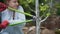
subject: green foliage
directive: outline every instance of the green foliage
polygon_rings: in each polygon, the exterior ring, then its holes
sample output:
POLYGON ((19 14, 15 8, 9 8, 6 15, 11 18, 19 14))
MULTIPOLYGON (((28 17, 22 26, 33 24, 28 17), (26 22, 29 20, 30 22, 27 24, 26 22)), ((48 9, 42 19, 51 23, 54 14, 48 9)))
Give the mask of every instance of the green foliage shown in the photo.
MULTIPOLYGON (((34 15, 35 15, 34 11, 31 10, 35 10, 35 0, 19 0, 19 4, 23 6, 25 12, 30 14, 34 13, 34 15)), ((26 19, 30 19, 32 17, 27 16, 28 18, 26 19)))
POLYGON ((60 34, 60 30, 58 29, 59 30, 55 30, 55 34, 60 34))
POLYGON ((50 13, 47 13, 46 16, 50 16, 50 13))
POLYGON ((50 15, 50 11, 48 10, 50 10, 50 6, 46 3, 41 3, 39 7, 40 9, 40 16, 44 17, 42 18, 49 16, 50 15))
POLYGON ((4 2, 4 0, 0 0, 0 2, 4 2))
POLYGON ((56 2, 55 5, 56 8, 60 8, 60 3, 56 2))
POLYGON ((57 12, 56 10, 57 15, 60 15, 60 8, 57 8, 57 12))
POLYGON ((29 5, 32 6, 34 3, 35 5, 35 0, 19 0, 20 4, 25 6, 26 7, 30 6, 29 5), (30 5, 30 4, 31 4, 32 5, 30 5))
POLYGON ((35 0, 27 0, 28 3, 34 3, 35 0))
POLYGON ((46 3, 45 5, 41 6, 43 5, 40 5, 40 11, 46 11, 49 7, 46 3))

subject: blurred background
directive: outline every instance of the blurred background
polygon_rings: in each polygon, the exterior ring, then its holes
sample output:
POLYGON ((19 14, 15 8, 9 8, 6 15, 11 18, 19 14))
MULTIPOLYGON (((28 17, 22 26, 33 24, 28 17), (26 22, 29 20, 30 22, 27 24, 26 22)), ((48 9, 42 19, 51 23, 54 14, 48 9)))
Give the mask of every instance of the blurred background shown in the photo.
MULTIPOLYGON (((43 22, 41 22, 41 27, 40 25, 41 33, 42 34, 60 34, 60 0, 39 0, 39 8, 40 14, 39 14, 42 20, 48 16, 48 18, 43 22)), ((22 6, 23 6, 25 12, 33 15, 37 15, 34 13, 36 12, 35 9, 36 9, 35 6, 36 5, 35 2, 37 0, 19 0, 19 4, 22 6)), ((34 21, 30 22, 25 24, 27 25, 23 28, 24 33, 27 34, 35 34, 36 30, 35 32, 36 27, 34 26, 36 26, 36 22, 34 21)), ((33 18, 26 15, 26 19, 31 19, 33 18)), ((0 2, 3 2, 4 4, 5 0, 0 0, 0 2)), ((1 17, 0 20, 1 22, 1 17)))

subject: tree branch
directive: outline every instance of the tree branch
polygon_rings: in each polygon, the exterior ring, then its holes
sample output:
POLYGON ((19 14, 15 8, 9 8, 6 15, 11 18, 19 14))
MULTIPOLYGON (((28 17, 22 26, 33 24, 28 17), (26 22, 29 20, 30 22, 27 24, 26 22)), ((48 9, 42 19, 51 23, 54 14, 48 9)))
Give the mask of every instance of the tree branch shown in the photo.
POLYGON ((49 16, 45 17, 43 20, 39 21, 42 22, 46 20, 49 16))

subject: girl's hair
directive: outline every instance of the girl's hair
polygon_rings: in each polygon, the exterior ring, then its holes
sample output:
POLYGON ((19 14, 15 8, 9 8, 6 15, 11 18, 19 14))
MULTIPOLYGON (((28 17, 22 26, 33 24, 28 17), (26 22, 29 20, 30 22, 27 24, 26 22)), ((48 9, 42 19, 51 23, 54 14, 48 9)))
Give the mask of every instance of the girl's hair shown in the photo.
POLYGON ((7 6, 7 3, 11 0, 5 0, 4 2, 7 6))

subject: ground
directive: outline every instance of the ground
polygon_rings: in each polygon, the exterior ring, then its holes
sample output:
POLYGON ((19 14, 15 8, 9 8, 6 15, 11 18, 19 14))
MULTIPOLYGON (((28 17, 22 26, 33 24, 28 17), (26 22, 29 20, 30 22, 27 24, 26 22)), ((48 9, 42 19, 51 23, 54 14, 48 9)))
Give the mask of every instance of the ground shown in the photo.
MULTIPOLYGON (((29 27, 24 27, 23 31, 24 31, 25 34, 36 34, 36 29, 35 31, 36 27, 34 26, 31 27, 27 28, 29 27)), ((50 30, 46 28, 45 28, 41 30, 41 34, 54 34, 56 33, 52 30, 50 30)))

